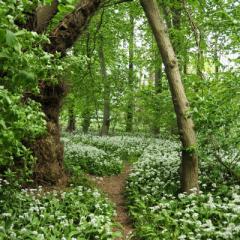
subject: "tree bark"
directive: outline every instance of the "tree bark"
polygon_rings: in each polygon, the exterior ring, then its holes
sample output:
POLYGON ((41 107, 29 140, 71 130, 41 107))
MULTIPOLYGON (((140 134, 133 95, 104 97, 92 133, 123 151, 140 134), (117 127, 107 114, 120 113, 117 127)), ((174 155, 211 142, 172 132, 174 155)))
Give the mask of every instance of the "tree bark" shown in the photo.
POLYGON ((83 133, 86 133, 84 134, 88 133, 90 127, 91 121, 91 113, 88 107, 86 107, 83 111, 82 115, 83 119, 82 124, 82 129, 83 133))
MULTIPOLYGON (((38 159, 34 171, 34 176, 36 181, 42 184, 63 184, 66 180, 63 164, 63 145, 60 140, 60 134, 59 117, 60 109, 64 95, 66 94, 66 89, 64 83, 59 83, 55 85, 51 85, 44 82, 39 83, 41 92, 40 96, 33 96, 32 98, 41 103, 43 112, 45 113, 47 122, 47 134, 36 140, 30 147, 33 152, 33 155, 38 159)), ((102 0, 82 0, 73 12, 67 15, 50 35, 51 43, 44 47, 46 52, 53 53, 59 51, 63 56, 68 48, 72 47, 74 43, 86 28, 91 18, 99 8, 102 0)), ((45 19, 43 24, 39 23, 38 25, 40 30, 47 27, 45 19)), ((48 12, 47 8, 44 9, 48 12)))
MULTIPOLYGON (((175 30, 180 30, 181 28, 181 11, 182 11, 180 6, 176 6, 176 2, 172 8, 171 7, 172 17, 172 25, 175 30)), ((172 40, 172 42, 174 51, 178 58, 181 51, 181 47, 182 45, 178 35, 172 40)))
POLYGON ((40 96, 31 96, 31 98, 40 103, 41 103, 43 112, 45 113, 47 124, 47 133, 33 142, 29 144, 30 149, 33 151, 33 155, 38 159, 34 168, 34 180, 42 185, 65 184, 67 179, 64 171, 63 164, 63 156, 64 148, 62 143, 60 139, 60 135, 59 116, 63 98, 65 94, 65 87, 64 83, 53 86, 42 82, 40 85, 40 89, 41 91, 40 96))
POLYGON ((133 113, 134 109, 133 102, 133 93, 134 75, 134 68, 133 64, 134 52, 134 18, 132 13, 130 11, 130 29, 129 48, 129 64, 128 83, 128 100, 127 104, 126 123, 126 132, 132 132, 133 128, 133 113))
POLYGON ((25 16, 26 18, 25 24, 17 21, 15 22, 20 28, 24 28, 30 31, 35 31, 39 33, 43 33, 47 28, 51 20, 56 14, 58 10, 58 0, 53 0, 51 4, 42 6, 43 5, 38 6, 35 11, 30 13, 28 11, 25 16))
POLYGON ((171 42, 167 33, 166 26, 159 10, 158 5, 156 0, 140 0, 142 6, 144 10, 155 37, 164 63, 167 76, 170 88, 175 111, 177 119, 178 128, 182 145, 182 153, 181 176, 181 190, 185 192, 191 192, 191 189, 199 189, 198 180, 198 160, 195 148, 196 148, 196 139, 193 122, 191 117, 189 114, 189 105, 184 89, 181 79, 181 77, 177 61, 171 42))
POLYGON ((78 38, 84 31, 88 25, 91 18, 96 12, 100 7, 100 5, 103 0, 82 0, 78 6, 76 7, 74 11, 64 17, 64 18, 56 28, 50 35, 50 44, 45 46, 46 51, 52 53, 59 52, 65 55, 66 49, 71 48, 78 38))
POLYGON ((214 57, 215 73, 217 81, 219 77, 219 64, 220 66, 219 62, 218 49, 218 36, 215 36, 214 51, 214 57))
MULTIPOLYGON (((159 95, 162 91, 162 61, 159 55, 160 54, 155 53, 155 67, 154 71, 155 71, 154 81, 156 98, 157 100, 159 97, 159 95)), ((154 106, 154 124, 152 130, 154 135, 156 136, 160 134, 160 127, 158 121, 159 123, 159 119, 161 116, 161 110, 160 103, 156 102, 154 106)))
POLYGON ((103 46, 103 39, 101 35, 100 39, 99 54, 99 59, 103 84, 104 89, 103 90, 104 105, 103 114, 103 121, 101 130, 100 134, 101 136, 110 134, 109 133, 110 123, 110 83, 107 75, 105 58, 103 46))
MULTIPOLYGON (((192 17, 192 15, 187 7, 187 5, 185 0, 182 0, 183 6, 188 17, 191 28, 193 32, 196 44, 197 50, 196 69, 196 74, 200 77, 198 78, 203 79, 204 77, 203 71, 204 69, 204 52, 202 48, 203 38, 202 32, 201 30, 192 17)), ((196 90, 198 90, 197 88, 196 90)))
POLYGON ((69 132, 72 132, 76 130, 76 116, 74 112, 74 107, 72 104, 69 108, 68 117, 68 125, 66 130, 69 132))
POLYGON ((44 32, 47 28, 51 19, 55 16, 58 11, 58 0, 53 0, 51 4, 50 5, 42 6, 38 7, 36 11, 36 20, 35 24, 36 24, 35 30, 39 33, 40 33, 44 32))

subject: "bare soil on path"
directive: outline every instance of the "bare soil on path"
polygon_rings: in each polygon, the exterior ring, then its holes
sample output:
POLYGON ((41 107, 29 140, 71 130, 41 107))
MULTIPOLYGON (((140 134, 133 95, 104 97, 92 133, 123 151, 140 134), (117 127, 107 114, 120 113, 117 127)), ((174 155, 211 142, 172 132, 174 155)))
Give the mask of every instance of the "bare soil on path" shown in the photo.
POLYGON ((130 217, 129 218, 126 203, 126 201, 124 197, 124 192, 126 181, 127 178, 131 168, 130 164, 126 164, 121 174, 114 176, 110 176, 100 177, 90 176, 90 179, 93 180, 97 187, 104 192, 107 196, 116 206, 117 215, 115 220, 122 225, 124 237, 119 239, 119 240, 123 240, 128 239, 128 237, 131 233, 133 230, 133 228, 130 217))

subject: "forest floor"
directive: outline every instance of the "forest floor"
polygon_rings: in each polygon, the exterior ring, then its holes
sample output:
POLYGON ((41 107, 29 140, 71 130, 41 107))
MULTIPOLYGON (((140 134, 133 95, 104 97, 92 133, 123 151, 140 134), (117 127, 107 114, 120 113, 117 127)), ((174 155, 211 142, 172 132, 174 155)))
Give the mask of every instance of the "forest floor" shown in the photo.
POLYGON ((114 176, 108 176, 100 177, 90 176, 91 180, 93 180, 97 187, 104 192, 107 196, 116 206, 117 215, 115 220, 122 225, 123 229, 123 234, 124 234, 123 238, 122 238, 118 240, 123 240, 128 239, 133 230, 133 228, 131 220, 128 214, 126 200, 124 196, 124 192, 126 181, 127 178, 131 168, 131 166, 132 165, 126 164, 121 174, 114 176))

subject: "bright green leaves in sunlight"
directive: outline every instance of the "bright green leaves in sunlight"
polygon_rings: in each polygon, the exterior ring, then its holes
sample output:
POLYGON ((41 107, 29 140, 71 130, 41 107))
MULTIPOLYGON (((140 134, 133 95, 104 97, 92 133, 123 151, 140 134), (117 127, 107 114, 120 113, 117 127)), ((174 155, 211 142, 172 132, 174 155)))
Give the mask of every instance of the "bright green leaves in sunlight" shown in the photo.
POLYGON ((7 30, 5 35, 6 39, 6 44, 10 47, 14 48, 16 51, 20 51, 21 46, 17 40, 15 34, 12 32, 8 30, 7 30))
POLYGON ((14 22, 25 22, 23 11, 27 12, 36 7, 37 1, 10 1, 0 1, 0 17, 1 21, 0 30, 0 116, 0 166, 4 166, 4 170, 13 165, 16 159, 21 159, 24 166, 21 170, 25 170, 29 163, 33 161, 30 151, 23 144, 25 140, 30 140, 38 137, 45 132, 45 115, 42 113, 40 105, 32 100, 26 100, 24 96, 25 92, 31 92, 34 94, 39 94, 38 79, 46 79, 46 81, 56 81, 53 73, 59 74, 56 70, 61 64, 52 65, 59 60, 53 58, 51 55, 43 51, 42 47, 49 39, 44 35, 38 35, 37 33, 28 31, 24 29, 20 29, 14 22))
POLYGON ((12 94, 8 91, 2 87, 0 89, 0 107, 1 111, 0 120, 0 130, 1 134, 0 139, 0 166, 9 166, 13 164, 13 159, 15 158, 32 159, 30 153, 23 144, 21 140, 28 139, 33 139, 43 133, 45 129, 45 125, 44 114, 40 110, 40 105, 33 101, 28 101, 27 103, 23 103, 23 100, 20 95, 12 94))

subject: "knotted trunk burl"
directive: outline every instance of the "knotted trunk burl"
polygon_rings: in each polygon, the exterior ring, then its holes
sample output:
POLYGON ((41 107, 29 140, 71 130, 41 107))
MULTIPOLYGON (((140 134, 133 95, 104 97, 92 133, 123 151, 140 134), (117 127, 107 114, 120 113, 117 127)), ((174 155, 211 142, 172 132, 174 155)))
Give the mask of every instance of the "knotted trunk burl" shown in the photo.
POLYGON ((43 82, 41 85, 41 92, 40 96, 36 96, 30 97, 41 104, 42 109, 46 116, 47 128, 46 134, 41 137, 37 139, 29 146, 33 152, 37 160, 34 169, 34 180, 38 183, 46 185, 59 185, 65 184, 66 178, 63 166, 63 155, 64 151, 63 144, 60 139, 60 135, 59 116, 61 106, 63 98, 66 92, 64 83, 59 84, 55 86, 48 85, 43 82))

